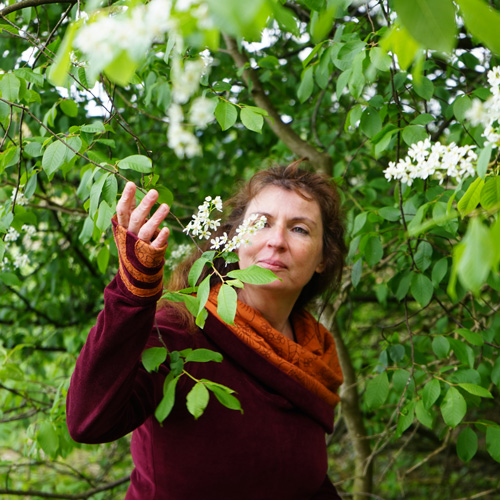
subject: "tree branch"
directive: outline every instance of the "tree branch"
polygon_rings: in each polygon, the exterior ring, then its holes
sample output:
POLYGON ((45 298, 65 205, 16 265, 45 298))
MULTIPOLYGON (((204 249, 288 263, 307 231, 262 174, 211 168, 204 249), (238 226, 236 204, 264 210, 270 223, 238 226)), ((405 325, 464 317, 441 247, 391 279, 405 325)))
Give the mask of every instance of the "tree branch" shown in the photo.
POLYGON ((24 491, 18 490, 0 489, 0 495, 27 496, 56 499, 66 499, 71 500, 86 499, 98 493, 112 489, 129 481, 131 477, 127 476, 113 482, 94 488, 90 489, 85 492, 78 494, 64 494, 50 493, 39 491, 28 490, 24 491))
POLYGON ((42 6, 46 4, 59 3, 69 3, 73 4, 76 3, 76 0, 22 0, 22 1, 12 4, 6 7, 0 11, 0 17, 4 17, 13 12, 21 10, 25 8, 36 7, 42 6))
POLYGON ((228 52, 231 56, 239 69, 247 68, 242 72, 243 79, 248 88, 251 89, 251 94, 257 106, 267 111, 269 116, 266 120, 272 130, 276 135, 293 153, 299 157, 307 157, 309 161, 317 170, 327 174, 331 174, 332 164, 332 159, 327 153, 321 152, 316 149, 307 142, 301 139, 299 135, 293 130, 291 126, 283 122, 278 112, 265 92, 256 71, 248 67, 249 62, 246 56, 239 51, 235 39, 223 34, 228 52))

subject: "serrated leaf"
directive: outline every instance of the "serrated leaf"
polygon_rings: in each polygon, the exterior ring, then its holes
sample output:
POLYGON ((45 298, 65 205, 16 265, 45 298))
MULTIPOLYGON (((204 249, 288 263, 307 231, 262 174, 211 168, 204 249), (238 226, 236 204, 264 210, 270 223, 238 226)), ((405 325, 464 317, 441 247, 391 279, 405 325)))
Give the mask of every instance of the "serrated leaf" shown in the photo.
POLYGON ((399 19, 414 39, 418 41, 424 48, 448 52, 450 52, 456 43, 456 36, 457 28, 455 20, 455 8, 451 0, 395 0, 394 5, 399 19))
POLYGON ((58 140, 56 140, 47 147, 43 155, 42 160, 42 167, 45 172, 50 179, 55 171, 59 169, 65 162, 67 149, 64 143, 58 140))
POLYGON ((457 385, 469 393, 483 398, 493 398, 493 395, 486 389, 478 385, 470 383, 460 383, 457 385))
POLYGON ((263 117, 260 113, 256 113, 253 109, 248 107, 244 107, 240 112, 240 118, 244 126, 248 129, 258 133, 261 133, 264 121, 263 117))
POLYGON ((496 208, 500 208, 500 176, 495 176, 487 179, 484 184, 481 191, 480 198, 481 205, 487 210, 491 210, 496 208))
POLYGON ((106 130, 102 122, 98 121, 96 121, 91 124, 86 124, 81 127, 81 131, 87 133, 102 133, 106 132, 106 130))
POLYGON ((215 109, 214 114, 223 132, 234 125, 237 119, 238 115, 236 106, 231 103, 226 101, 220 100, 215 109))
POLYGON ((96 225, 103 233, 111 224, 111 220, 113 216, 114 211, 105 200, 102 200, 99 205, 98 216, 96 221, 96 225))
POLYGON ((59 105, 64 114, 70 117, 76 117, 78 114, 78 106, 74 100, 70 99, 63 99, 60 103, 59 105))
POLYGON ((141 155, 132 155, 120 160, 117 164, 117 166, 122 169, 130 169, 142 173, 152 173, 152 163, 151 159, 145 156, 141 155))
POLYGON ((12 73, 6 73, 0 80, 0 92, 3 98, 9 101, 13 102, 17 102, 19 99, 19 95, 21 84, 19 79, 12 73))
POLYGON ((177 383, 179 379, 180 375, 174 377, 173 372, 170 372, 165 381, 163 389, 163 397, 155 411, 155 416, 157 420, 161 423, 167 418, 171 411, 174 405, 175 401, 175 391, 177 383))
POLYGON ((209 390, 213 392, 219 402, 228 409, 237 410, 243 414, 243 412, 240 401, 219 384, 212 384, 207 381, 206 385, 209 390))
POLYGON ((197 419, 202 415, 209 401, 209 392, 203 383, 197 382, 190 391, 187 395, 186 402, 188 411, 197 419))
POLYGON ((441 405, 441 413, 446 424, 447 425, 454 428, 461 422, 465 415, 467 410, 467 405, 465 400, 458 390, 454 387, 449 387, 441 405))
POLYGON ((480 178, 484 179, 488 168, 492 150, 493 145, 490 143, 485 146, 480 152, 478 157, 476 170, 480 178))
POLYGON ((478 447, 478 439, 476 434, 471 428, 467 427, 461 431, 457 438, 457 443, 456 448, 458 457, 465 463, 469 462, 475 455, 477 451, 478 447))
POLYGON ((167 356, 167 352, 166 348, 162 347, 154 347, 145 350, 142 354, 142 362, 147 371, 151 373, 158 370, 159 366, 166 360, 167 356))
POLYGON ((415 413, 415 401, 410 401, 402 408, 398 417, 398 421, 396 431, 396 437, 400 437, 404 432, 404 431, 408 429, 413 422, 415 413))
POLYGON ((365 400, 368 407, 371 410, 379 408, 384 404, 388 396, 389 392, 389 384, 388 377, 386 372, 382 372, 369 381, 367 384, 365 396, 365 400))
POLYGON ((223 360, 223 356, 218 352, 207 349, 201 348, 193 350, 185 356, 185 362, 220 362, 223 360))
POLYGON ((494 425, 490 425, 492 426, 488 426, 486 433, 486 448, 491 457, 497 462, 500 462, 500 426, 494 425))
POLYGON ((59 437, 57 432, 54 426, 51 422, 47 421, 40 422, 37 437, 37 441, 45 453, 53 459, 57 455, 57 451, 59 447, 59 437))
POLYGON ((304 103, 311 95, 314 87, 313 70, 313 66, 309 66, 303 71, 300 84, 297 90, 297 96, 300 103, 304 103))
POLYGON ((227 284, 223 284, 220 289, 218 296, 217 303, 217 312, 220 317, 225 323, 230 324, 234 324, 234 320, 236 312, 237 306, 237 294, 235 290, 227 284))
POLYGON ((275 281, 279 278, 270 270, 256 265, 252 265, 244 269, 239 269, 228 272, 227 276, 231 278, 237 279, 244 283, 259 285, 267 284, 275 281))
POLYGON ((206 303, 208 299, 210 292, 210 281, 211 275, 207 275, 198 288, 197 297, 199 301, 199 305, 197 317, 204 309, 206 303))
POLYGON ((411 285, 410 289, 412 294, 415 299, 420 305, 422 307, 426 307, 429 303, 433 295, 434 289, 432 282, 428 277, 423 274, 419 273, 414 273, 411 279, 411 285))
POLYGON ((457 207, 462 217, 464 217, 474 210, 479 204, 481 195, 481 191, 484 185, 484 180, 478 177, 469 187, 465 193, 459 201, 457 207))
POLYGON ((471 344, 475 346, 481 346, 484 344, 484 340, 481 334, 477 332, 473 332, 469 330, 465 329, 459 329, 455 331, 471 344))
POLYGON ((424 387, 422 394, 422 400, 425 408, 429 410, 436 401, 439 397, 441 393, 441 386, 439 380, 433 379, 427 383, 424 387))
POLYGON ((415 413, 418 421, 431 430, 433 426, 433 418, 431 414, 428 410, 420 399, 416 404, 415 409, 415 413))
POLYGON ((434 352, 439 359, 443 359, 449 354, 450 350, 450 343, 446 337, 440 336, 435 336, 432 342, 432 348, 434 352))

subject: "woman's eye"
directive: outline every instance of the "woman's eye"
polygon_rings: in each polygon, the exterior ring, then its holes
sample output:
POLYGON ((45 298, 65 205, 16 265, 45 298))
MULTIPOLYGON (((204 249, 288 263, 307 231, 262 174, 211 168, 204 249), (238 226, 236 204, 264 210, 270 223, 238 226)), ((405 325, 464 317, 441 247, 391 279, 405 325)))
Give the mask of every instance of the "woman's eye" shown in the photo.
POLYGON ((308 230, 305 229, 305 228, 298 226, 292 229, 293 231, 298 233, 301 234, 305 234, 305 235, 309 234, 308 230))

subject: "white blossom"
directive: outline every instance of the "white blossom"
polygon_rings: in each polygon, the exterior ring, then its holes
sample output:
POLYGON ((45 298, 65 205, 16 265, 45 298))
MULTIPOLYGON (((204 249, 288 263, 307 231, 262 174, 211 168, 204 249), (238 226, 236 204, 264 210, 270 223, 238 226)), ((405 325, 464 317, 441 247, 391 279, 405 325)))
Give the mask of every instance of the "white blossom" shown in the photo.
POLYGON ((165 261, 165 265, 169 268, 173 268, 183 259, 188 256, 192 249, 192 246, 187 244, 181 244, 176 247, 170 254, 169 258, 165 261))
POLYGON ((18 231, 15 228, 11 227, 10 227, 4 239, 5 242, 16 242, 20 235, 18 231))
POLYGON ((174 58, 172 65, 172 98, 175 103, 183 104, 187 102, 194 93, 198 90, 201 77, 205 68, 204 62, 200 59, 186 61, 183 66, 178 58, 174 58))
POLYGON ((213 99, 209 99, 205 97, 199 97, 194 99, 191 105, 189 117, 192 124, 200 128, 205 128, 209 123, 215 119, 214 111, 216 106, 216 101, 213 99))
POLYGON ((13 264, 16 269, 18 268, 20 269, 30 264, 30 261, 28 256, 24 254, 19 254, 15 256, 13 264))
POLYGON ((21 229, 22 229, 22 231, 26 233, 26 235, 31 237, 32 236, 37 232, 36 226, 24 224, 21 229))
POLYGON ((14 199, 17 205, 24 206, 28 204, 29 202, 28 197, 27 199, 21 191, 24 187, 24 185, 19 187, 19 189, 15 188, 14 189, 11 196, 11 199, 14 203, 14 199))
POLYGON ((400 159, 398 163, 390 162, 387 169, 384 170, 384 174, 387 180, 399 180, 406 184, 411 185, 416 178, 425 179, 436 175, 441 184, 446 177, 453 178, 458 182, 468 177, 475 175, 475 171, 474 164, 477 159, 477 155, 474 151, 472 146, 464 146, 460 147, 453 143, 447 146, 437 142, 433 144, 427 139, 411 146, 407 156, 403 159, 400 159))
POLYGON ((201 147, 197 139, 192 132, 178 124, 173 123, 169 127, 167 133, 168 143, 169 147, 173 149, 175 153, 180 159, 185 157, 190 158, 201 155, 201 147))

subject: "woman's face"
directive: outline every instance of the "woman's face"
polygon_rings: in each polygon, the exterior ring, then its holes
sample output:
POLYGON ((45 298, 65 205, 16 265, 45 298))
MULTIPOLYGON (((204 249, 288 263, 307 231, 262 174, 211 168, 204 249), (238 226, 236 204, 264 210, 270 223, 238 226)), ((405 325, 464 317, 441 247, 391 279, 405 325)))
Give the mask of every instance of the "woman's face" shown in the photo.
POLYGON ((276 290, 288 297, 295 302, 304 286, 308 283, 315 272, 320 272, 324 269, 323 260, 323 227, 319 204, 314 200, 307 200, 293 191, 289 191, 277 186, 268 186, 259 192, 250 202, 245 213, 245 219, 252 214, 263 215, 267 217, 267 224, 252 237, 250 244, 241 246, 238 252, 241 270, 254 264, 273 271, 282 281, 277 280, 267 285, 258 285, 268 290, 276 290))

